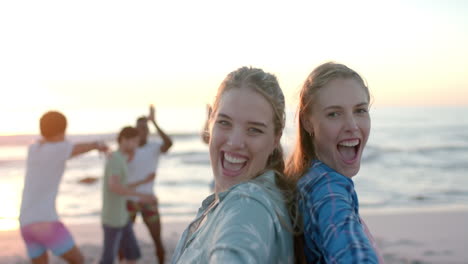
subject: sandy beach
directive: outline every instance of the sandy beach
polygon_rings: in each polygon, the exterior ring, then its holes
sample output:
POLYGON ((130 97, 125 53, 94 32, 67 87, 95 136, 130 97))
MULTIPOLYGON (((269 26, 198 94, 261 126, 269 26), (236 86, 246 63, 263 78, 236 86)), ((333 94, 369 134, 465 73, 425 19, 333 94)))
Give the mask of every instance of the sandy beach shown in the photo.
MULTIPOLYGON (((376 239, 382 251, 387 264, 400 263, 415 264, 432 263, 449 264, 468 263, 468 209, 448 209, 436 211, 409 211, 392 213, 388 212, 363 212, 363 216, 376 239)), ((89 224, 79 225, 73 224, 69 226, 78 244, 81 248, 86 258, 86 263, 96 263, 100 258, 102 233, 99 223, 89 224)), ((0 231, 0 264, 16 264, 28 263, 23 243, 18 230, 0 231)), ((163 234, 167 255, 166 264, 169 262, 177 242, 187 222, 168 222, 163 220, 163 234)), ((143 224, 137 222, 135 229, 142 251, 143 257, 139 263, 156 263, 149 237, 143 224)), ((63 263, 60 259, 53 257, 51 263, 63 263)))
POLYGON ((398 213, 362 214, 371 231, 377 240, 379 247, 382 251, 387 264, 398 263, 409 263, 413 264, 422 263, 436 263, 440 264, 459 263, 468 263, 468 209, 446 209, 448 210, 432 211, 402 212, 398 213))
MULTIPOLYGON (((65 223, 72 233, 76 242, 84 254, 86 262, 91 264, 98 263, 101 252, 102 230, 99 223, 94 224, 90 223, 78 225, 65 223)), ((10 231, 0 231, 0 264, 18 264, 29 263, 23 242, 19 230, 12 230, 10 231)), ((163 222, 163 241, 165 242, 166 256, 166 263, 169 263, 172 254, 180 236, 188 222, 163 222)), ((142 254, 142 258, 138 263, 157 263, 149 235, 144 224, 137 222, 134 227, 139 243, 142 254)), ((65 263, 65 262, 49 253, 51 264, 65 263)))

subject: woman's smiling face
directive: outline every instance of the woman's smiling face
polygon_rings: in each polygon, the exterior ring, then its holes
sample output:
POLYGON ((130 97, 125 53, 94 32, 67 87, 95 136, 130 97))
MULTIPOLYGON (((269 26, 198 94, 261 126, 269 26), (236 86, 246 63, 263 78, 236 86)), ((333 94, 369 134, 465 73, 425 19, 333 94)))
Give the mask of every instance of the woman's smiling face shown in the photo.
POLYGON ((275 135, 273 117, 274 113, 271 105, 262 95, 250 89, 242 88, 230 89, 223 93, 216 111, 213 115, 211 123, 211 133, 209 147, 212 168, 216 183, 215 192, 218 193, 223 191, 238 183, 252 179, 254 177, 265 168, 269 157, 279 142, 280 136, 275 135))
POLYGON ((350 178, 358 173, 363 150, 367 142, 370 131, 369 100, 366 90, 355 80, 351 78, 339 78, 331 81, 317 92, 317 96, 312 104, 310 113, 302 119, 304 126, 309 133, 313 142, 318 159, 326 164, 338 172, 350 178))

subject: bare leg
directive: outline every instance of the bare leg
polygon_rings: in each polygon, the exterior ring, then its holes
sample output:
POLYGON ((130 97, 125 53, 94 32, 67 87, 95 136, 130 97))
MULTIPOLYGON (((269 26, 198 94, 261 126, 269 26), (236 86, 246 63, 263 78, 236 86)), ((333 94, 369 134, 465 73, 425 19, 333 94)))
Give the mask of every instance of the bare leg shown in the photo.
POLYGON ((65 253, 61 256, 59 256, 68 262, 68 263, 73 264, 84 264, 84 258, 82 254, 79 249, 75 246, 74 247, 65 253))
POLYGON ((48 264, 48 254, 46 250, 42 255, 36 258, 32 259, 31 260, 33 264, 48 264))
POLYGON ((151 221, 146 220, 148 219, 144 219, 145 224, 147 227, 151 235, 155 248, 155 253, 156 253, 159 264, 163 264, 164 262, 165 256, 165 252, 161 238, 161 225, 160 221, 159 212, 158 213, 158 219, 151 221))

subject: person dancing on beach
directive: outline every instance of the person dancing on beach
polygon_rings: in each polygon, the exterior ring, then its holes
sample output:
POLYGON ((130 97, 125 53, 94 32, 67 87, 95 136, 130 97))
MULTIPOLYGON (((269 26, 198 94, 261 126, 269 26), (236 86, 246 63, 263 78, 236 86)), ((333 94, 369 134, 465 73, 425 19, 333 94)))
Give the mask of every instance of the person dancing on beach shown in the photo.
POLYGON ((172 264, 181 263, 240 263, 244 264, 253 263, 294 263, 293 234, 288 229, 291 225, 283 189, 284 177, 282 173, 284 168, 283 154, 280 142, 285 122, 285 103, 282 91, 275 76, 256 68, 243 67, 228 74, 218 89, 209 120, 209 151, 215 182, 215 193, 210 195, 203 201, 196 217, 185 230, 179 241, 172 258, 172 264))
POLYGON ((84 257, 76 245, 71 234, 59 219, 56 209, 56 201, 58 190, 65 168, 66 160, 92 150, 107 152, 107 146, 98 142, 92 142, 73 144, 64 138, 67 125, 67 119, 62 113, 55 111, 49 111, 40 118, 40 127, 41 139, 29 146, 27 155, 26 172, 22 197, 19 221, 21 229, 21 234, 26 246, 29 257, 34 264, 41 264, 48 263, 48 250, 70 263, 84 263, 84 257))
POLYGON ((153 180, 155 174, 151 174, 139 181, 128 185, 128 171, 127 164, 133 157, 139 142, 139 134, 137 129, 132 127, 124 127, 120 132, 117 139, 119 147, 117 151, 111 153, 106 163, 102 187, 102 207, 101 218, 104 234, 104 245, 100 264, 113 264, 120 249, 122 253, 122 257, 128 264, 135 263, 141 256, 140 250, 137 243, 133 230, 133 223, 130 221, 129 214, 126 208, 126 198, 131 195, 136 197, 142 202, 146 202, 150 203, 155 201, 154 195, 141 193, 133 190, 138 186, 153 180))
MULTIPOLYGON (((157 171, 159 159, 161 153, 167 153, 173 144, 171 138, 161 129, 156 121, 154 106, 150 105, 148 118, 144 116, 137 119, 136 125, 140 138, 139 145, 132 160, 128 165, 129 173, 129 183, 133 183, 141 180, 145 178, 150 174, 157 175, 157 171), (148 140, 149 132, 148 122, 152 123, 162 140, 153 142, 148 140)), ((153 241, 155 249, 155 253, 160 264, 164 264, 165 252, 161 237, 161 226, 160 217, 157 200, 149 202, 139 201, 134 198, 132 198, 127 201, 127 208, 129 212, 131 221, 135 222, 138 213, 140 213, 153 241)), ((156 197, 154 190, 154 180, 135 188, 138 192, 152 195, 156 197)))
POLYGON ((299 207, 304 226, 304 252, 308 263, 383 263, 383 259, 379 253, 373 238, 360 216, 357 196, 352 179, 359 171, 362 153, 368 139, 371 124, 369 115, 370 99, 369 90, 359 74, 344 65, 330 62, 321 65, 311 72, 302 87, 298 109, 298 134, 295 147, 286 165, 286 174, 297 187, 299 195, 299 207))

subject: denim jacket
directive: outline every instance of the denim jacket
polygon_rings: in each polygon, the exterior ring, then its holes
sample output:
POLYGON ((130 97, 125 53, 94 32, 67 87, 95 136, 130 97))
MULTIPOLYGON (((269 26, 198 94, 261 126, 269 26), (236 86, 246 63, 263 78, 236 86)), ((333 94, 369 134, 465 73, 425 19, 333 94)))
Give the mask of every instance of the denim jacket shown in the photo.
POLYGON ((211 195, 204 200, 195 219, 184 232, 176 248, 171 263, 240 263, 244 264, 253 263, 294 263, 293 234, 282 224, 291 225, 287 209, 282 194, 276 186, 275 181, 275 175, 272 171, 268 171, 255 179, 247 182, 240 183, 221 193, 211 195))

